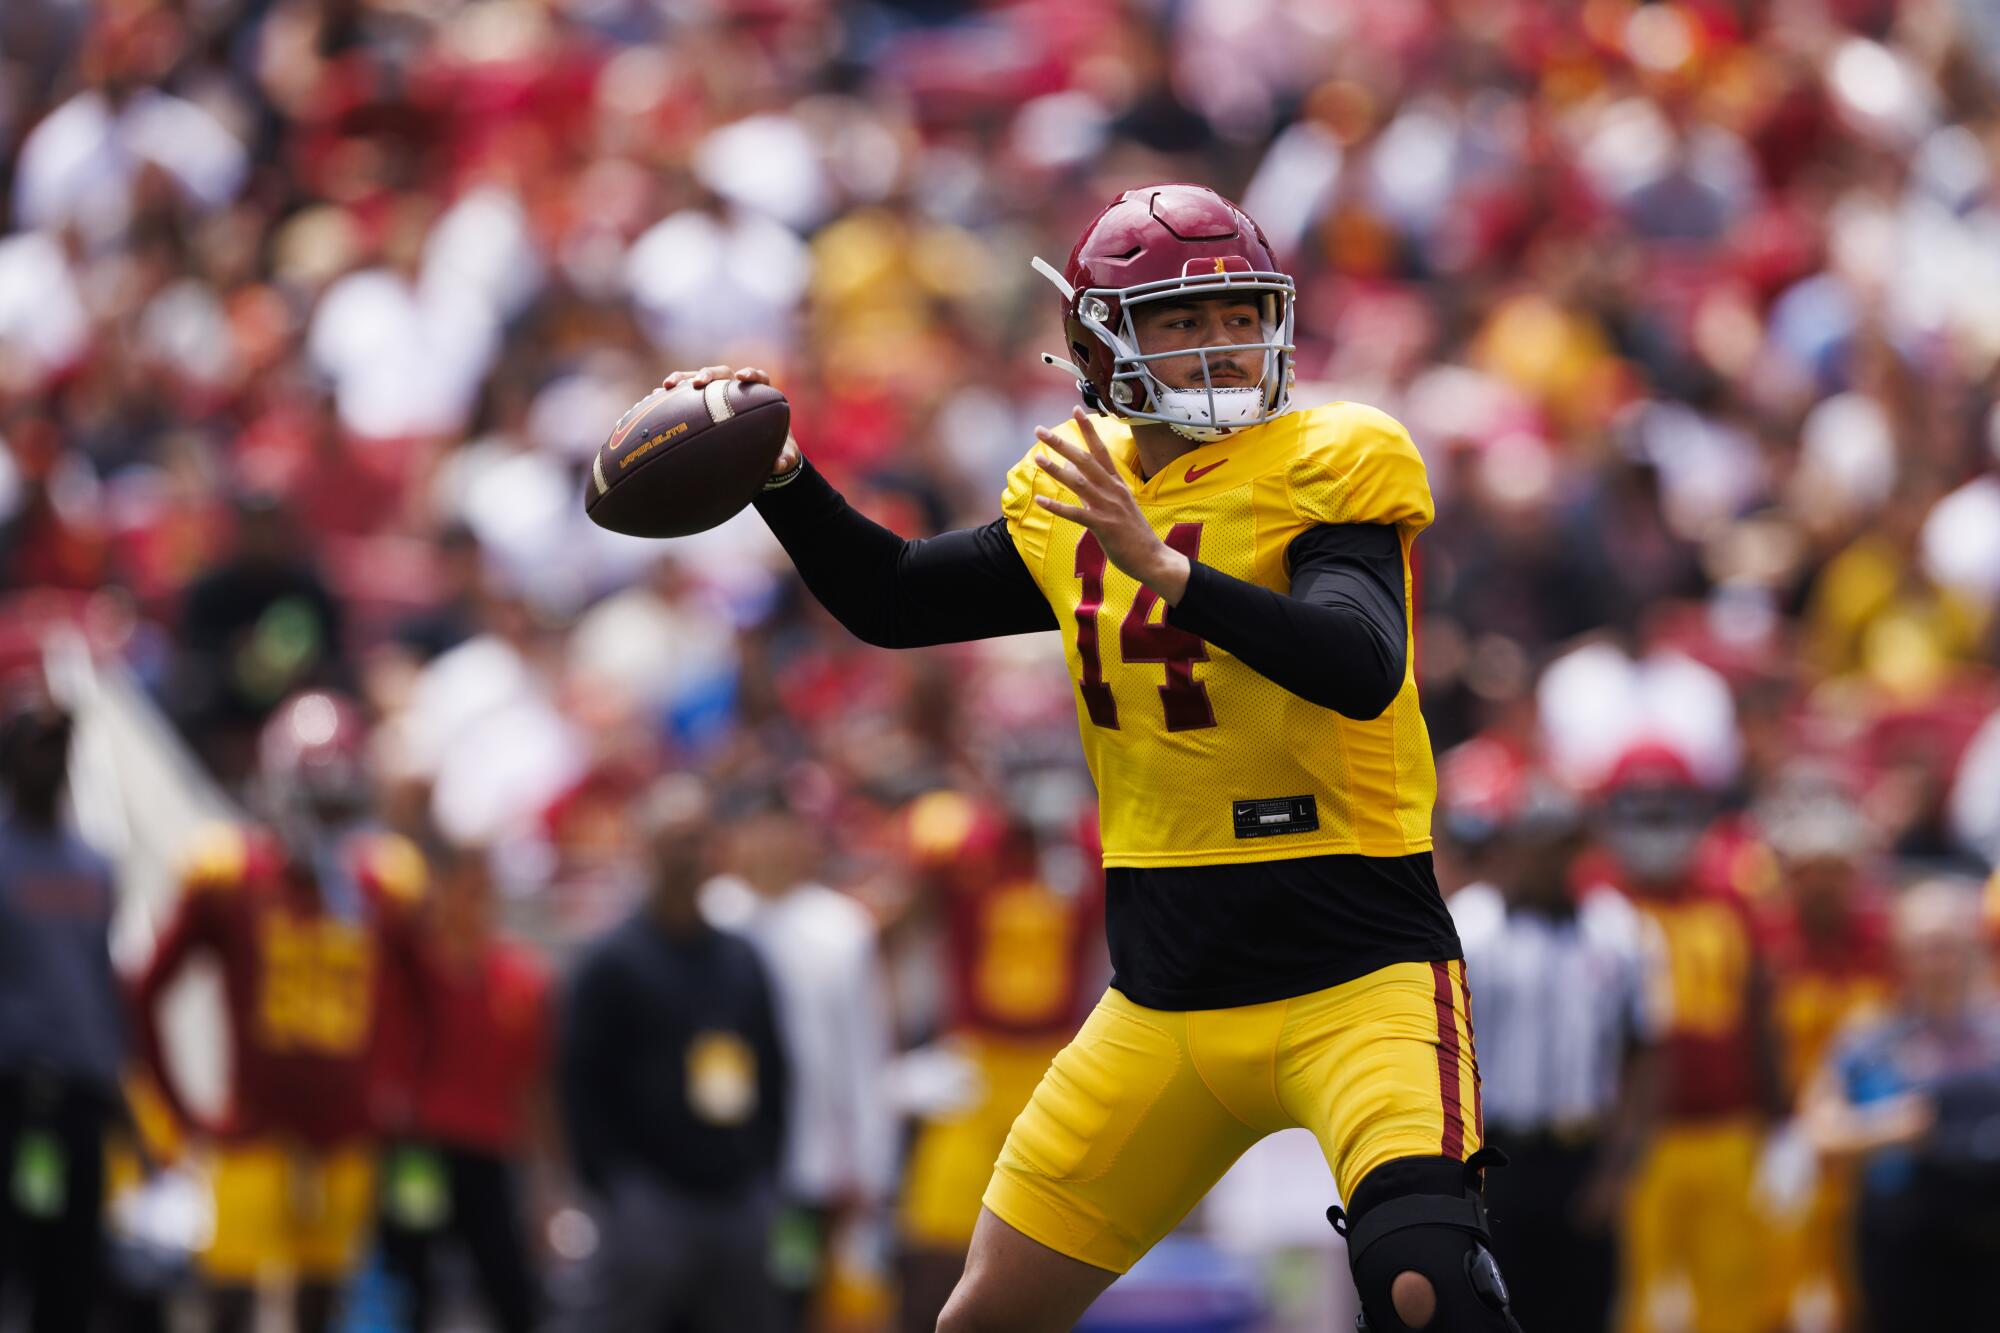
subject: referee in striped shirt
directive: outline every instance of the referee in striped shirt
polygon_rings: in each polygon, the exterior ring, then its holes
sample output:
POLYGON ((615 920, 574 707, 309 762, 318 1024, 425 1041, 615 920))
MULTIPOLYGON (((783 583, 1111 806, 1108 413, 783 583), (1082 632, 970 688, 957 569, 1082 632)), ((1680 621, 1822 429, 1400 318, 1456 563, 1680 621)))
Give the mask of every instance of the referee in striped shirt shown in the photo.
POLYGON ((1491 877, 1465 886, 1449 902, 1467 959, 1468 986, 1477 1001, 1487 1134, 1520 1168, 1490 1175, 1486 1194, 1496 1225, 1496 1255, 1509 1278, 1518 1318, 1537 1333, 1603 1333, 1610 1318, 1617 1272, 1616 1224, 1625 1182, 1638 1155, 1650 1094, 1645 978, 1653 959, 1643 919, 1618 893, 1602 890, 1579 897, 1570 872, 1584 841, 1584 822, 1575 803, 1546 780, 1524 776, 1503 803, 1486 866, 1491 877))

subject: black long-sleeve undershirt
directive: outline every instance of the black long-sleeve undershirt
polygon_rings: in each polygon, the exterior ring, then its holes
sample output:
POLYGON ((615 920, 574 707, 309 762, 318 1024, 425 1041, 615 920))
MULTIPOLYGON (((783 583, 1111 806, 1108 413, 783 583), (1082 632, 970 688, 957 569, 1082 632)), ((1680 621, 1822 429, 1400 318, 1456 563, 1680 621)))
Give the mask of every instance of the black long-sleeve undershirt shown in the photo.
MULTIPOLYGON (((1273 591, 1194 562, 1186 592, 1166 620, 1231 654, 1282 687, 1312 703, 1364 721, 1384 712, 1400 690, 1405 670, 1406 627, 1400 542, 1394 528, 1377 525, 1321 525, 1300 535, 1289 545, 1290 595, 1273 591)), ((1027 569, 1002 520, 925 539, 906 540, 861 515, 808 463, 795 482, 760 496, 756 505, 820 603, 859 639, 881 647, 915 647, 1058 628, 1056 615, 1027 569)))
POLYGON ((1376 718, 1393 702, 1404 681, 1406 636, 1400 539, 1393 526, 1317 525, 1293 540, 1286 552, 1291 575, 1289 595, 1238 579, 1195 561, 1182 599, 1165 613, 1167 622, 1233 654, 1252 669, 1309 702, 1360 720, 1376 718))
POLYGON ((800 476, 785 487, 763 493, 755 504, 795 565, 810 592, 848 630, 867 644, 891 648, 919 647, 1059 628, 1054 612, 1022 562, 1002 519, 980 528, 952 531, 927 539, 904 539, 855 510, 809 462, 800 476))

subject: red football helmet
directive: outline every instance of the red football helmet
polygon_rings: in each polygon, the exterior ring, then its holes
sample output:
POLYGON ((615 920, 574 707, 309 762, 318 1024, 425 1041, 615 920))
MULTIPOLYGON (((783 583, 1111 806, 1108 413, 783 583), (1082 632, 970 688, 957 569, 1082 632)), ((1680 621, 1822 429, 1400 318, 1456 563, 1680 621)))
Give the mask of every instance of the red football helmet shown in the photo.
POLYGON ((1168 183, 1127 191, 1095 218, 1078 241, 1062 274, 1037 257, 1032 265, 1060 289, 1070 360, 1044 354, 1044 362, 1073 371, 1087 406, 1125 418, 1164 423, 1195 440, 1212 441, 1285 413, 1292 380, 1294 282, 1280 270, 1262 230, 1240 208, 1214 191, 1191 183, 1168 183), (1225 294, 1255 297, 1263 312, 1263 342, 1145 354, 1138 346, 1131 310, 1145 303, 1225 294), (1216 388, 1208 378, 1208 354, 1263 351, 1263 373, 1255 386, 1216 388), (1199 354, 1205 383, 1199 389, 1163 385, 1150 370, 1151 362, 1199 354))
POLYGON ((283 823, 301 821, 325 828, 350 823, 367 809, 369 790, 365 752, 366 728, 357 705, 340 695, 324 691, 309 691, 287 698, 269 717, 259 737, 258 768, 263 797, 271 816, 283 823))
POLYGON ((1617 758, 1599 787, 1599 827, 1606 845, 1628 873, 1641 884, 1660 885, 1683 880, 1695 866, 1700 846, 1715 818, 1715 802, 1703 789, 1688 758, 1672 745, 1646 738, 1627 747, 1617 758))

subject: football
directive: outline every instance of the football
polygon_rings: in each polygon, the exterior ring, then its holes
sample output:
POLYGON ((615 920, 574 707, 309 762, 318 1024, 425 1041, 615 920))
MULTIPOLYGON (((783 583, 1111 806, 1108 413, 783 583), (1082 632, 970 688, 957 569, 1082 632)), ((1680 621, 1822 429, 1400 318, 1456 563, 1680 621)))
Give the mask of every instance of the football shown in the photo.
POLYGON ((585 511, 597 525, 622 534, 655 538, 685 536, 714 527, 741 511, 759 493, 788 437, 790 405, 782 393, 769 385, 720 379, 701 388, 658 389, 629 408, 595 456, 586 485, 585 511))

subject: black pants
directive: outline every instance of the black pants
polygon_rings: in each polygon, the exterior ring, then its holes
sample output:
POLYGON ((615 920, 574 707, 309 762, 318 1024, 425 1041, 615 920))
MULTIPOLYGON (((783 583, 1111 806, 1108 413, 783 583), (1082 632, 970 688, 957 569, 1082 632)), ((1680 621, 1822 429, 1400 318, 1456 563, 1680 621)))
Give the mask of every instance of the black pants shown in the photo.
POLYGON ((527 1333, 539 1319, 541 1298, 522 1233, 519 1201, 510 1162, 481 1152, 439 1147, 426 1149, 435 1153, 443 1169, 449 1203, 444 1221, 434 1230, 409 1230, 385 1216, 380 1230, 384 1263, 401 1284, 410 1301, 408 1327, 418 1333, 433 1327, 434 1269, 441 1245, 454 1241, 463 1245, 471 1260, 488 1316, 498 1333, 527 1333))
POLYGON ((1892 1195, 1864 1192, 1857 1216, 1857 1260, 1867 1333, 1927 1333, 1999 1327, 1994 1283, 2000 1268, 2000 1246, 1988 1230, 1973 1223, 1958 1199, 1948 1204, 1914 1189, 1892 1195))
POLYGON ((1609 1323, 1618 1266, 1617 1246, 1611 1230, 1585 1230, 1575 1216, 1581 1195, 1598 1162, 1598 1147, 1594 1141, 1560 1141, 1543 1134, 1510 1134, 1496 1127, 1488 1139, 1508 1154, 1510 1165, 1487 1172, 1485 1188, 1494 1251, 1509 1289, 1513 1311, 1523 1327, 1537 1333, 1604 1333, 1609 1323))
POLYGON ((104 1134, 111 1115, 107 1098, 97 1090, 54 1081, 0 1075, 0 1306, 5 1305, 13 1282, 23 1281, 28 1291, 33 1333, 78 1333, 91 1327, 100 1291, 103 1253, 104 1134), (60 1159, 60 1205, 47 1216, 31 1216, 18 1206, 16 1185, 23 1140, 44 1135, 60 1159))
POLYGON ((570 1327, 580 1333, 784 1333, 786 1325, 782 1294, 771 1274, 772 1227, 776 1216, 775 1192, 768 1182, 753 1182, 725 1194, 692 1194, 641 1171, 626 1171, 607 1181, 594 1208, 600 1237, 583 1300, 570 1327))

